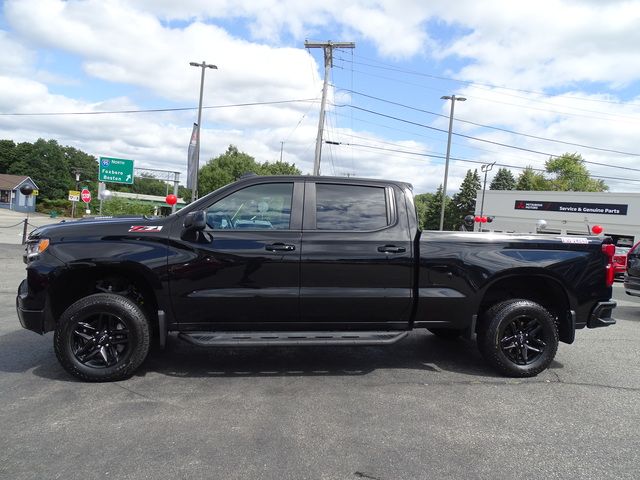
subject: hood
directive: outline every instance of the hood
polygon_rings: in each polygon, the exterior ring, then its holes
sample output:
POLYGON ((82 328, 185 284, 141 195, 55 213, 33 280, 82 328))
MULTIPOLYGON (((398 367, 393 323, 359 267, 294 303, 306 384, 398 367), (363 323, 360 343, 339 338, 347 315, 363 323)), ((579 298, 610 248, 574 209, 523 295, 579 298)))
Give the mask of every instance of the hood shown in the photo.
POLYGON ((45 225, 37 228, 29 234, 29 240, 35 240, 41 238, 48 238, 53 241, 62 241, 77 237, 88 237, 119 236, 140 233, 156 234, 162 232, 172 217, 157 217, 132 216, 128 217, 93 217, 74 220, 64 220, 58 223, 45 225))

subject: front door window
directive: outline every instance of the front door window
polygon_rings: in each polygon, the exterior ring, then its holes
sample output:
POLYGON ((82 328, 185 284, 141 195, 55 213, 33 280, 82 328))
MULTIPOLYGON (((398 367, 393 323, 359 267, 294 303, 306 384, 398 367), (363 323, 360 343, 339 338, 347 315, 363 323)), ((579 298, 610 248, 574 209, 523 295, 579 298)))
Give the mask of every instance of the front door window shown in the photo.
POLYGON ((288 230, 290 226, 293 183, 271 183, 251 186, 233 193, 212 205, 206 210, 207 224, 213 230, 288 230))

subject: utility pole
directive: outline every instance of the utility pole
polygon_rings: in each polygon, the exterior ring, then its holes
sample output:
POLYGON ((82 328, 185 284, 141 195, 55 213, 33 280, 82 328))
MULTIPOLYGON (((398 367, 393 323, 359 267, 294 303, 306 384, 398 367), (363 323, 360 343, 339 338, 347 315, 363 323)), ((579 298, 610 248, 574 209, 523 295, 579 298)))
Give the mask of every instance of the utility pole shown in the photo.
POLYGON ((328 79, 332 65, 333 56, 332 55, 334 48, 355 48, 355 42, 313 42, 305 41, 305 48, 324 48, 324 62, 325 70, 322 95, 317 137, 316 141, 314 161, 313 175, 320 175, 320 161, 322 145, 323 131, 325 120, 325 109, 328 83, 328 79))
POLYGON ((442 196, 441 212, 440 219, 439 230, 442 231, 443 229, 445 209, 447 194, 447 185, 449 164, 451 143, 453 119, 454 113, 454 106, 456 101, 466 101, 466 98, 462 97, 457 97, 454 95, 449 96, 442 96, 441 99, 451 101, 451 107, 449 123, 448 138, 445 166, 444 181, 442 196))
POLYGON ((191 166, 196 169, 193 176, 192 191, 192 202, 197 199, 198 179, 200 148, 201 119, 201 115, 203 98, 203 89, 205 73, 205 68, 218 69, 217 65, 209 64, 202 60, 202 63, 190 62, 189 66, 200 67, 201 69, 201 76, 200 89, 198 113, 197 126, 196 153, 195 151, 195 166, 191 166))
POLYGON ((281 143, 280 156, 280 162, 282 162, 283 158, 283 153, 284 141, 279 142, 281 143))

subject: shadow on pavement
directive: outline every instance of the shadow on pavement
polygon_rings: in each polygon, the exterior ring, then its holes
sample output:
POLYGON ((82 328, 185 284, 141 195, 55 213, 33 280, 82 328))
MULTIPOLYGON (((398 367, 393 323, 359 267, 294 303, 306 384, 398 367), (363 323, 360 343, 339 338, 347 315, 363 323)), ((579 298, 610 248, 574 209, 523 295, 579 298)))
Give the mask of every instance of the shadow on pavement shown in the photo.
MULTIPOLYGON (((261 347, 239 348, 202 348, 185 343, 172 334, 165 350, 152 350, 144 363, 134 375, 142 377, 149 373, 185 378, 220 377, 316 376, 357 376, 366 375, 379 369, 395 369, 440 372, 446 371, 469 375, 488 377, 499 377, 482 359, 474 342, 466 340, 447 341, 423 332, 415 332, 396 344, 383 347, 261 347)), ((53 351, 52 334, 39 336, 27 331, 19 330, 0 336, 0 372, 21 373, 33 370, 34 375, 45 378, 66 381, 76 381, 60 367, 53 351)))
POLYGON ((27 330, 16 330, 0 336, 0 371, 10 373, 22 373, 33 370, 35 375, 51 379, 62 380, 70 380, 69 376, 58 363, 53 350, 52 334, 41 336, 27 330))
POLYGON ((153 351, 136 374, 140 376, 153 372, 176 377, 236 377, 303 376, 353 376, 366 375, 379 369, 396 369, 430 371, 447 371, 487 377, 498 376, 487 366, 477 350, 475 343, 465 340, 447 341, 426 333, 416 332, 396 344, 381 347, 262 347, 226 348, 209 348, 195 347, 172 336, 165 351, 153 351))

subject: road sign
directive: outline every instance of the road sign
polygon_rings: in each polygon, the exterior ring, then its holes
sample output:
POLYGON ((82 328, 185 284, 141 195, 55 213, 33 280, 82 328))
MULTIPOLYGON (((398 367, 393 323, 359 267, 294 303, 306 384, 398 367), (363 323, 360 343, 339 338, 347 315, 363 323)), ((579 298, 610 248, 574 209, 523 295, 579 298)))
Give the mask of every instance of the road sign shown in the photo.
POLYGON ((80 201, 80 197, 81 193, 80 191, 70 190, 68 192, 68 200, 73 202, 77 202, 80 201))
POLYGON ((134 160, 105 157, 100 157, 99 162, 99 181, 106 182, 130 184, 134 183, 134 160))
POLYGON ((88 204, 90 201, 91 203, 91 192, 87 189, 83 189, 81 192, 81 197, 82 201, 88 204))
POLYGON ((37 196, 39 194, 39 190, 38 189, 34 189, 32 193, 33 196, 37 196))

